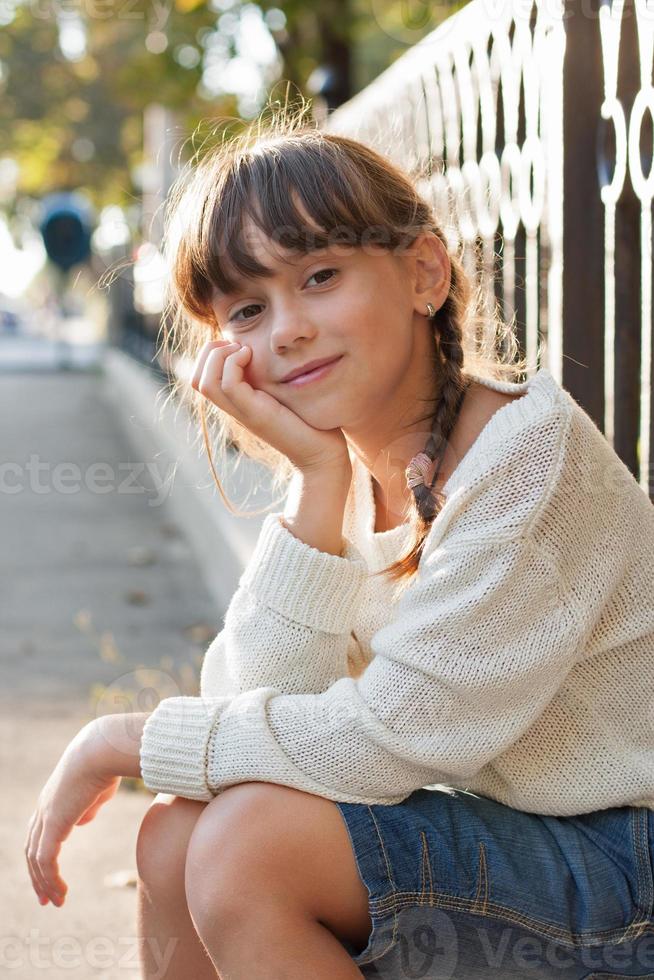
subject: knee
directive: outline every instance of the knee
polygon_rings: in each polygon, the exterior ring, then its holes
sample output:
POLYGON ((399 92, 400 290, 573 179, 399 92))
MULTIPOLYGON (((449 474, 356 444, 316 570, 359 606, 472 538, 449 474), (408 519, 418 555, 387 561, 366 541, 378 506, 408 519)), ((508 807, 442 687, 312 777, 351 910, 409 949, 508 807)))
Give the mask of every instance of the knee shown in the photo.
POLYGON ((150 890, 161 891, 183 888, 185 863, 188 844, 193 829, 206 803, 160 793, 155 798, 146 812, 139 829, 136 845, 136 861, 139 878, 150 890))
POLYGON ((187 905, 199 931, 208 923, 213 928, 217 921, 236 924, 260 903, 262 896, 284 894, 290 900, 293 890, 288 880, 294 870, 289 863, 289 836, 297 837, 289 826, 289 797, 301 795, 297 791, 276 785, 260 783, 243 783, 226 789, 208 805, 193 830, 186 854, 185 890, 187 905))
POLYGON ((185 856, 185 892, 188 906, 197 928, 206 919, 207 913, 212 918, 233 912, 251 880, 249 864, 246 852, 252 829, 248 816, 252 816, 248 801, 258 796, 256 784, 239 784, 225 790, 208 805, 193 830, 185 856))

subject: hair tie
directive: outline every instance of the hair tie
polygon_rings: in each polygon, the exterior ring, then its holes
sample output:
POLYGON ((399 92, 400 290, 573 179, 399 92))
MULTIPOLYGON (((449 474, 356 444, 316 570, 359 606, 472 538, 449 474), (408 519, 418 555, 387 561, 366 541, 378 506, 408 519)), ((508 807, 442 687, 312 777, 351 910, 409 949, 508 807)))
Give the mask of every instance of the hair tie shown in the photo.
POLYGON ((413 487, 425 483, 430 468, 433 463, 433 459, 425 452, 420 452, 412 458, 405 470, 405 474, 408 487, 412 489, 413 487))
MULTIPOLYGON (((433 457, 422 451, 412 458, 405 470, 407 485, 411 489, 415 486, 425 483, 430 468, 434 461, 433 457)), ((427 316, 430 320, 435 316, 437 311, 431 302, 427 302, 427 316)))
MULTIPOLYGON (((425 450, 415 455, 410 461, 405 470, 406 481, 409 489, 413 490, 414 486, 425 485, 430 467, 433 465, 435 457, 431 455, 425 450)), ((464 378, 463 387, 459 394, 454 414, 455 422, 458 417, 467 388, 470 383, 470 378, 464 378)), ((430 489, 433 489, 440 467, 438 467, 430 484, 430 489)), ((433 443, 433 433, 427 443, 433 443)))

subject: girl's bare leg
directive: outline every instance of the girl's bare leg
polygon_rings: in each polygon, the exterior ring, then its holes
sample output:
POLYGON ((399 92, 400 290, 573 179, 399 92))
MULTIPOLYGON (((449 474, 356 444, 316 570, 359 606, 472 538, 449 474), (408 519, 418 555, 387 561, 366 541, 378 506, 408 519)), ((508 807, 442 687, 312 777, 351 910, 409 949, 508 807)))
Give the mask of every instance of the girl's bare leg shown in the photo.
POLYGON ((142 820, 137 843, 138 895, 137 927, 143 980, 216 980, 217 972, 194 926, 188 909, 184 883, 187 846, 195 824, 206 803, 158 794, 142 820))
POLYGON ((215 980, 218 975, 194 928, 185 902, 179 904, 155 902, 139 882, 138 893, 137 927, 139 939, 139 954, 143 980, 187 980, 192 977, 196 980, 215 980))
POLYGON ((210 947, 212 960, 228 980, 308 980, 361 980, 363 975, 343 946, 326 927, 296 910, 287 908, 287 896, 281 894, 274 908, 260 910, 250 919, 236 920, 220 919, 212 930, 210 922, 204 922, 203 933, 210 947))

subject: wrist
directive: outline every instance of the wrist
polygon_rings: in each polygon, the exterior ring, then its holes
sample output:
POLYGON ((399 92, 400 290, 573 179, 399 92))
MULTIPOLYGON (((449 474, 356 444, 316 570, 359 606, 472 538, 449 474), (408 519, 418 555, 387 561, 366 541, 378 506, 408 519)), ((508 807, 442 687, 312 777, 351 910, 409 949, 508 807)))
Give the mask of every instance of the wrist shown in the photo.
POLYGON ((349 486, 352 476, 352 465, 349 457, 347 454, 343 459, 326 462, 310 467, 304 467, 296 472, 301 480, 318 483, 326 481, 332 484, 349 486))
POLYGON ((343 548, 342 533, 343 518, 351 482, 351 472, 330 468, 320 470, 298 471, 292 479, 283 513, 283 524, 296 538, 321 552, 341 556, 343 548))

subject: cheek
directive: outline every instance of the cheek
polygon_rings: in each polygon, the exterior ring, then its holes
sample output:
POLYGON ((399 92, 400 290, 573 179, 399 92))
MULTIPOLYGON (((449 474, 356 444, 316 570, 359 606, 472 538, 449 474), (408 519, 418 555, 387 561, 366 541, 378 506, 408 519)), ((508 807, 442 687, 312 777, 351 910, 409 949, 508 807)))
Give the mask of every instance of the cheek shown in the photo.
POLYGON ((366 340, 365 344, 360 345, 357 368, 360 369, 362 380, 375 381, 381 386, 401 369, 403 359, 401 350, 391 343, 387 335, 383 343, 377 333, 366 340))
POLYGON ((244 380, 248 382, 252 387, 259 390, 269 388, 275 383, 271 379, 271 371, 267 366, 263 356, 257 350, 256 345, 244 339, 238 341, 244 346, 249 346, 252 352, 248 361, 244 368, 243 372, 244 380))

